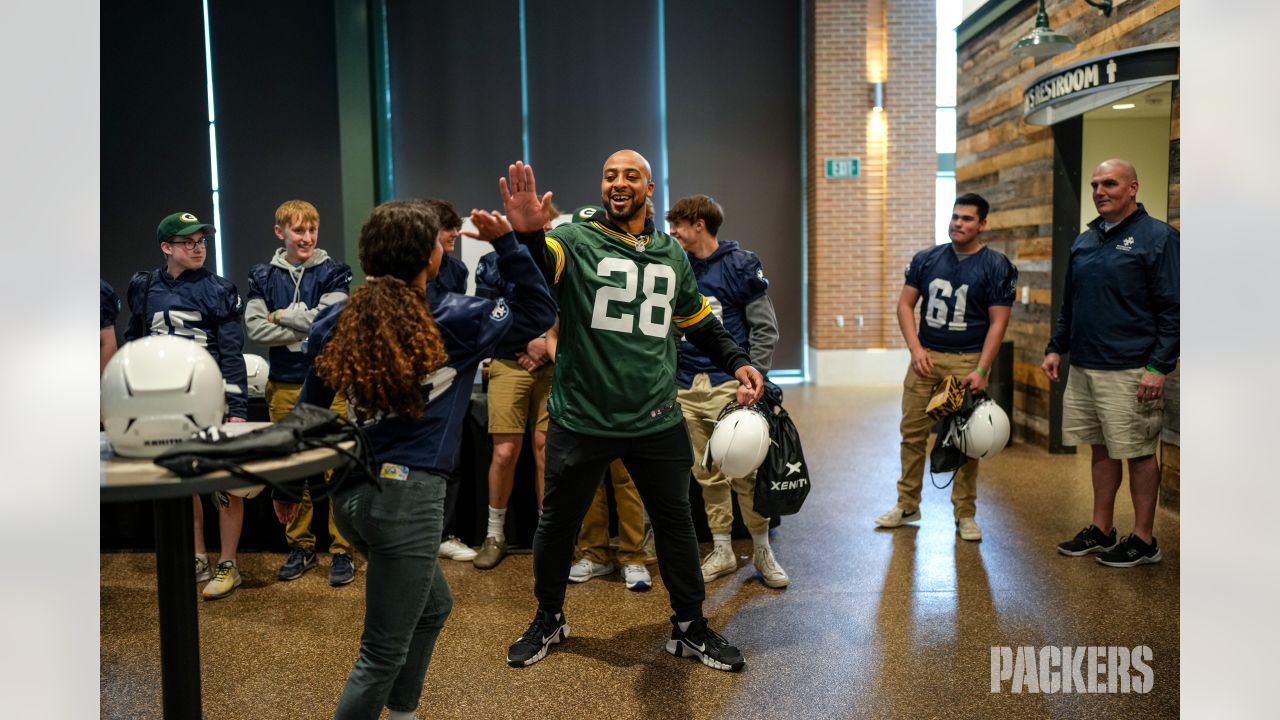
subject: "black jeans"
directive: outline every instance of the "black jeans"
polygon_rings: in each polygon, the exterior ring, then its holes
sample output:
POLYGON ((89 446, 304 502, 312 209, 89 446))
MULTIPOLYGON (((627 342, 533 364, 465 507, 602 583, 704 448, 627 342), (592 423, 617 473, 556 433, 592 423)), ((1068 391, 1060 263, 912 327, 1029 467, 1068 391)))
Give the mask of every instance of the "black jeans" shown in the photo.
POLYGON ((704 590, 698 547, 689 505, 689 486, 693 455, 684 421, 668 430, 640 437, 616 438, 589 436, 572 432, 552 421, 547 436, 545 490, 542 515, 533 541, 535 592, 540 608, 551 613, 561 612, 579 528, 609 462, 621 458, 631 474, 652 523, 661 576, 669 593, 671 605, 678 622, 701 619, 704 590))

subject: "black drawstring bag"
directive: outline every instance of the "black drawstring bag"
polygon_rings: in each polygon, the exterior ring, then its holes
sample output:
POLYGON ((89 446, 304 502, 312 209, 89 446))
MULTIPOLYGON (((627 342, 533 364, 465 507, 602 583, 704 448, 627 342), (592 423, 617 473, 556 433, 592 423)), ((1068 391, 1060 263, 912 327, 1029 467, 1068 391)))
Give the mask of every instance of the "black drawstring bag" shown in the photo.
POLYGON ((155 463, 181 477, 192 477, 216 471, 225 471, 239 478, 271 486, 277 493, 293 501, 301 501, 302 491, 307 484, 307 480, 275 481, 246 470, 243 465, 249 462, 287 456, 301 451, 318 448, 329 448, 347 457, 348 462, 337 468, 325 491, 311 494, 314 501, 335 493, 352 473, 378 482, 372 469, 374 461, 363 431, 356 425, 328 409, 306 404, 299 404, 281 420, 266 427, 234 436, 225 435, 215 426, 200 432, 192 439, 172 447, 154 459, 155 463), (349 441, 354 443, 352 450, 342 449, 341 444, 349 441))
POLYGON ((975 395, 964 387, 963 400, 959 409, 941 419, 937 425, 937 437, 930 455, 930 479, 935 488, 944 489, 949 486, 954 479, 954 472, 970 460, 958 446, 958 439, 960 434, 979 401, 986 394, 975 395), (939 485, 934 477, 934 473, 949 473, 953 473, 946 483, 939 485))
POLYGON ((771 444, 768 454, 756 473, 753 509, 765 518, 798 513, 811 489, 810 477, 804 456, 798 431, 786 410, 782 406, 783 391, 777 385, 767 382, 765 392, 761 403, 769 422, 771 444))

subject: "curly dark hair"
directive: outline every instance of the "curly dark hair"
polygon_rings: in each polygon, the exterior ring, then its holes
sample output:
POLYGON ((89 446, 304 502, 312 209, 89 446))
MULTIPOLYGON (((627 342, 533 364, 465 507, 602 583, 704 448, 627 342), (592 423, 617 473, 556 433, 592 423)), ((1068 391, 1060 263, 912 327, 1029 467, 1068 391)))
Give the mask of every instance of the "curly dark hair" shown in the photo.
POLYGON ((423 379, 447 363, 447 352, 423 290, 409 284, 429 262, 440 230, 440 220, 430 207, 420 202, 393 201, 377 206, 363 225, 358 242, 358 257, 369 282, 353 292, 339 319, 333 336, 316 360, 316 370, 327 385, 347 394, 357 418, 364 420, 381 414, 420 417, 425 409, 421 386, 423 379))

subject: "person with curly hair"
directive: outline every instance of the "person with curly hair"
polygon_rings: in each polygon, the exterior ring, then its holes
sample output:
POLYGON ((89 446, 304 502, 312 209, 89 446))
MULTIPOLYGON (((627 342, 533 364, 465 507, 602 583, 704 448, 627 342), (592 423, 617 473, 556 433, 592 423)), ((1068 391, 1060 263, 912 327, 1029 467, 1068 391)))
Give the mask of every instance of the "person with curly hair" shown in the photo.
MULTIPOLYGON (((500 214, 472 210, 471 219, 477 229, 469 236, 491 243, 499 257, 499 269, 514 291, 504 299, 490 300, 453 293, 427 282, 438 273, 443 253, 441 220, 430 206, 420 201, 393 201, 377 206, 363 225, 358 242, 359 261, 369 280, 345 301, 327 308, 315 319, 307 347, 317 357, 303 385, 299 401, 327 408, 337 392, 345 394, 350 409, 364 429, 379 467, 377 482, 348 483, 332 498, 337 526, 367 560, 365 621, 359 655, 347 679, 335 715, 337 719, 377 718, 385 706, 393 720, 410 720, 419 701, 435 641, 453 605, 450 589, 437 564, 448 472, 452 471, 476 367, 514 327, 535 337, 555 322, 556 308, 538 266, 514 236, 506 219, 500 214)), ((275 499, 276 516, 284 523, 297 511, 296 503, 275 499)))

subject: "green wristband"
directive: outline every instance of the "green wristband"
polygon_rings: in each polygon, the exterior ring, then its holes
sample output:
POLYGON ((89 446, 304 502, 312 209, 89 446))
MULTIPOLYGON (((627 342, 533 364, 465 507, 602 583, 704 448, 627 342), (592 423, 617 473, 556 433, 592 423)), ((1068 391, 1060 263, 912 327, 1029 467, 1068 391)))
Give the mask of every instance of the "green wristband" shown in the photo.
POLYGON ((1148 365, 1145 369, 1149 372, 1159 375, 1163 376, 1166 374, 1157 369, 1150 365, 1148 365))
POLYGON ((975 368, 975 371, 979 373, 985 377, 988 375, 988 371, 980 366, 975 368))

